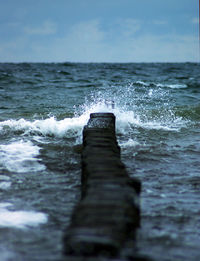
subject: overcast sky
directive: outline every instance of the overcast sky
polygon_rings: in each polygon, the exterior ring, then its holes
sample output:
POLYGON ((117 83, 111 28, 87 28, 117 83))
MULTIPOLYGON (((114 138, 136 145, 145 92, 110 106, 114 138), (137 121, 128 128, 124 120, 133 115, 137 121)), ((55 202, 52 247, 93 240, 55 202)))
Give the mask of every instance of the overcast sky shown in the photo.
POLYGON ((198 32, 198 4, 199 0, 0 0, 0 62, 62 62, 66 61, 77 62, 174 62, 199 61, 198 32))

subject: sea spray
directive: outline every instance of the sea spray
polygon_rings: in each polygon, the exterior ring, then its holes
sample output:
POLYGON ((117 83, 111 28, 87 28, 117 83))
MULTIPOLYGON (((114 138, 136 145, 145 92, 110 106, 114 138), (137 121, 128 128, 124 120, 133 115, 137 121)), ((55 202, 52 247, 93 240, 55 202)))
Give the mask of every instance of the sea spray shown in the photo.
POLYGON ((54 117, 51 117, 43 120, 39 120, 29 121, 24 119, 14 120, 9 120, 2 122, 0 122, 1 130, 2 131, 7 128, 8 128, 12 131, 19 131, 23 132, 23 135, 34 134, 39 134, 44 136, 48 135, 50 136, 63 137, 72 135, 73 137, 73 133, 80 132, 82 127, 86 120, 83 115, 82 117, 76 118, 66 118, 62 120, 58 120, 54 117))
POLYGON ((131 83, 123 88, 123 93, 121 89, 114 94, 112 94, 112 89, 106 92, 98 92, 87 97, 84 104, 78 107, 76 111, 77 115, 81 114, 80 118, 88 119, 90 113, 99 112, 111 112, 115 114, 116 118, 116 122, 117 132, 120 133, 126 134, 126 133, 130 127, 138 127, 150 129, 160 129, 168 131, 177 131, 188 122, 181 117, 176 115, 176 111, 173 111, 170 107, 170 102, 168 97, 167 99, 166 91, 161 89, 155 90, 150 89, 147 94, 140 95, 140 99, 147 100, 140 106, 136 106, 138 97, 138 93, 135 93, 135 89, 131 83), (146 95, 153 99, 159 100, 156 106, 158 108, 149 111, 149 106, 146 95), (114 105, 112 108, 112 102, 114 105))
MULTIPOLYGON (((26 232, 18 229, 13 225, 1 230, 2 237, 1 256, 11 251, 12 257, 4 258, 15 260, 30 260, 34 257, 39 260, 62 260, 61 241, 63 230, 68 224, 72 211, 80 195, 80 155, 82 139, 82 130, 92 112, 113 112, 116 117, 116 131, 118 141, 121 147, 121 155, 130 175, 136 176, 142 181, 141 208, 142 221, 137 240, 137 247, 140 253, 148 255, 154 260, 163 260, 163 253, 167 253, 168 260, 200 260, 199 253, 199 232, 196 228, 199 221, 199 163, 200 85, 199 64, 192 63, 174 64, 141 63, 119 64, 42 63, 6 64, 1 63, 1 74, 7 75, 1 83, 0 110, 0 129, 1 145, 10 145, 16 142, 28 145, 31 151, 36 146, 40 150, 34 155, 30 155, 31 166, 42 165, 46 169, 35 171, 27 167, 27 172, 15 172, 14 167, 16 163, 14 159, 10 166, 11 172, 2 162, 0 169, 0 193, 1 203, 11 202, 11 206, 3 207, 4 213, 14 217, 17 211, 43 213, 49 217, 46 223, 37 223, 37 226, 30 226, 26 222, 26 232)), ((15 153, 14 158, 20 156, 19 162, 23 165, 26 157, 20 154, 15 153)), ((11 157, 5 147, 0 153, 11 157)))

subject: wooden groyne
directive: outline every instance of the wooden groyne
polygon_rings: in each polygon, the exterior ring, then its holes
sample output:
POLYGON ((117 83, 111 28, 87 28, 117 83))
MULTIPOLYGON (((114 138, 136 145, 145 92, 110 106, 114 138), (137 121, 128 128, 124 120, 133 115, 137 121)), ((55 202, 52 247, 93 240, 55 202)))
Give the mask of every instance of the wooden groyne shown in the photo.
POLYGON ((123 246, 129 236, 133 236, 140 223, 140 213, 138 199, 141 187, 140 183, 137 179, 133 179, 128 176, 126 169, 120 158, 120 148, 117 142, 115 132, 115 116, 111 113, 93 113, 83 131, 82 169, 82 199, 75 208, 71 219, 71 223, 64 238, 64 250, 66 255, 73 257, 97 257, 101 256, 112 257, 118 257, 123 246))

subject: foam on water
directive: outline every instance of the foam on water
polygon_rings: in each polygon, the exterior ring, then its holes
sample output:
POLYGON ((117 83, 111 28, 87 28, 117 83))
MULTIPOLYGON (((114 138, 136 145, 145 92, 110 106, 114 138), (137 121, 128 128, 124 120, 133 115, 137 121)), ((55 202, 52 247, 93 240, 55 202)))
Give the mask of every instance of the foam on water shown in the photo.
POLYGON ((47 135, 51 135, 59 137, 69 136, 73 136, 74 134, 75 133, 80 132, 82 127, 85 123, 86 122, 85 115, 81 116, 83 117, 66 118, 62 120, 58 120, 54 117, 52 117, 42 120, 29 121, 22 118, 23 119, 15 120, 9 120, 1 122, 0 123, 1 130, 8 128, 9 128, 14 131, 20 131, 24 132, 25 135, 30 133, 34 133, 46 136, 47 135))
POLYGON ((122 143, 120 143, 120 147, 124 148, 125 146, 125 148, 132 147, 137 147, 139 144, 140 146, 139 142, 136 141, 130 138, 128 140, 122 143))
POLYGON ((38 161, 40 160, 35 157, 39 155, 40 148, 29 141, 25 141, 21 140, 19 141, 15 141, 5 145, 0 145, 0 167, 2 168, 6 168, 8 171, 13 172, 17 172, 22 173, 32 171, 40 171, 45 169, 45 166, 38 161))
POLYGON ((0 182, 0 189, 2 190, 6 190, 10 188, 11 186, 11 182, 3 181, 4 182, 0 182))
MULTIPOLYGON (((139 128, 159 130, 170 131, 179 131, 186 123, 183 119, 174 115, 173 112, 163 116, 163 115, 154 118, 144 115, 137 111, 132 110, 127 106, 120 103, 116 100, 114 108, 110 104, 107 99, 97 99, 91 102, 84 103, 79 109, 79 113, 76 113, 73 118, 66 118, 62 120, 58 120, 54 117, 52 117, 42 120, 29 121, 24 119, 14 120, 8 120, 0 123, 0 126, 2 130, 9 128, 13 131, 21 131, 23 136, 25 135, 32 134, 37 137, 36 141, 40 140, 40 143, 46 142, 37 135, 48 136, 53 136, 61 138, 66 137, 75 137, 77 143, 81 143, 82 131, 84 125, 86 125, 91 113, 98 112, 111 112, 115 114, 116 118, 116 128, 117 132, 125 135, 133 128, 139 128)), ((36 158, 39 154, 40 148, 29 141, 15 141, 6 145, 0 145, 0 164, 7 168, 10 171, 21 172, 45 170, 45 166, 40 163, 36 158)), ((150 95, 152 95, 151 91, 150 95)))
POLYGON ((41 224, 45 224, 48 220, 48 218, 46 214, 40 212, 28 211, 17 211, 9 210, 10 207, 12 207, 14 206, 10 203, 0 203, 0 227, 9 227, 21 229, 24 229, 29 227, 33 227, 37 226, 41 224))
MULTIPOLYGON (((1 140, 0 147, 0 194, 2 199, 0 203, 0 225, 2 237, 0 249, 0 260, 31 260, 34 256, 38 256, 45 260, 52 259, 56 261, 62 259, 60 250, 60 239, 61 231, 70 217, 72 206, 79 197, 79 156, 80 146, 74 147, 74 143, 82 140, 82 130, 92 112, 113 112, 116 117, 116 130, 119 144, 122 149, 122 158, 130 175, 140 179, 143 187, 141 207, 142 225, 138 231, 137 242, 138 254, 146 255, 155 260, 162 260, 164 252, 169 254, 166 258, 173 260, 190 260, 192 256, 197 261, 199 256, 197 223, 199 219, 198 198, 199 175, 198 170, 199 142, 199 109, 198 105, 199 85, 199 69, 198 65, 187 64, 183 65, 175 64, 110 64, 87 64, 1 64, 1 70, 7 74, 2 86, 5 95, 1 95, 0 132, 1 140), (47 165, 42 177, 40 173, 34 172, 29 174, 29 171, 45 168, 42 163, 47 165), (10 150, 17 143, 22 145, 12 154, 10 150), (16 231, 17 228, 24 229, 33 226, 27 233, 16 231), (25 168, 27 172, 21 173, 9 173, 8 168, 13 171, 21 171, 25 168), (51 216, 50 222, 46 224, 47 219, 46 212, 51 216), (31 151, 37 148, 34 153, 27 153, 28 147, 31 151), (179 236, 173 241, 171 237, 175 234, 179 236), (52 200, 56 195, 56 202, 52 205, 52 200), (33 227, 41 224, 45 224, 37 229, 33 227), (116 104, 112 109, 112 100, 116 104), (42 240, 47 231, 46 240, 42 240), (52 115, 46 117, 48 111, 52 115)), ((122 253, 129 255, 126 250, 122 253)))
POLYGON ((172 84, 166 83, 162 83, 148 82, 140 81, 136 81, 135 84, 140 85, 146 87, 151 87, 149 86, 154 87, 168 88, 175 89, 181 89, 189 87, 185 84, 177 83, 172 84))
POLYGON ((158 87, 168 88, 175 89, 182 89, 187 88, 187 85, 185 84, 179 84, 181 83, 177 84, 173 84, 165 83, 167 84, 163 83, 156 83, 155 86, 158 87))
POLYGON ((151 129, 169 131, 179 131, 187 122, 180 117, 178 117, 171 111, 165 112, 159 116, 155 118, 149 117, 142 115, 139 111, 135 112, 125 105, 121 105, 117 100, 114 107, 108 106, 107 100, 102 98, 101 100, 97 99, 90 103, 86 103, 82 106, 83 112, 79 119, 84 118, 85 125, 89 117, 90 113, 99 112, 111 112, 115 114, 116 118, 116 127, 118 133, 126 134, 130 127, 139 127, 147 129, 151 129))
POLYGON ((79 109, 79 113, 76 113, 73 118, 66 118, 62 120, 58 120, 54 117, 52 117, 42 120, 29 121, 24 119, 14 120, 13 119, 1 122, 0 123, 0 131, 6 130, 8 128, 14 131, 19 131, 23 132, 23 135, 31 134, 44 135, 44 136, 51 135, 62 138, 63 137, 73 137, 76 135, 80 136, 84 125, 86 125, 91 113, 98 112, 112 112, 116 115, 119 124, 125 125, 129 126, 129 123, 135 123, 139 124, 138 120, 139 120, 137 116, 135 116, 133 111, 125 111, 118 106, 112 109, 108 102, 105 98, 101 100, 96 100, 92 102, 83 104, 79 109))
POLYGON ((62 120, 57 120, 56 117, 51 117, 44 119, 39 119, 34 121, 22 119, 16 120, 11 119, 6 121, 0 122, 0 132, 4 132, 8 129, 16 133, 23 132, 19 135, 34 135, 35 137, 44 136, 53 136, 61 138, 65 137, 69 138, 72 137, 76 137, 76 142, 81 143, 82 129, 87 122, 90 116, 90 113, 99 112, 111 112, 115 114, 116 118, 116 128, 118 133, 126 134, 132 127, 169 131, 178 131, 187 123, 181 118, 176 116, 174 112, 168 108, 168 101, 163 99, 168 99, 167 93, 163 89, 163 87, 176 88, 186 88, 187 86, 172 84, 154 83, 139 81, 135 82, 118 89, 113 88, 106 91, 94 93, 87 97, 83 105, 77 107, 73 118, 65 118, 62 120), (150 106, 144 102, 150 99, 152 103, 155 99, 160 107, 157 110, 159 115, 152 116, 148 108, 146 111, 145 106, 150 106), (139 96, 142 101, 138 103, 138 95, 135 88, 135 83, 142 86, 146 89, 143 90, 144 94, 139 96), (143 107, 139 107, 142 102, 143 107), (154 86, 157 87, 155 90, 154 86))
POLYGON ((0 190, 6 190, 10 188, 11 186, 11 184, 10 177, 9 177, 5 175, 0 175, 0 190))
POLYGON ((143 128, 147 129, 169 131, 173 131, 177 132, 183 127, 184 127, 187 122, 185 121, 180 117, 179 117, 175 119, 172 118, 170 119, 166 117, 166 119, 158 120, 150 120, 145 122, 141 122, 140 126, 143 128))
POLYGON ((187 88, 187 85, 185 84, 169 84, 167 85, 169 88, 176 89, 182 89, 187 88))

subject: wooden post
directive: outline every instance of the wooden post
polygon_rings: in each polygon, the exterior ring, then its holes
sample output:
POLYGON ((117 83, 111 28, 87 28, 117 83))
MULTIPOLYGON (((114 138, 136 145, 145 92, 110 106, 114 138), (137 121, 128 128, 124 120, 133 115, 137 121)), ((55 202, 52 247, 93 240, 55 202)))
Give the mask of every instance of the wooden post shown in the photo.
POLYGON ((140 182, 136 179, 131 179, 128 175, 125 167, 120 158, 120 148, 117 142, 115 132, 115 116, 111 113, 93 113, 83 131, 82 171, 82 198, 80 202, 75 208, 71 219, 71 223, 65 234, 64 241, 64 246, 65 254, 75 256, 86 256, 90 257, 101 256, 118 256, 123 245, 131 233, 134 234, 140 223, 140 213, 138 199, 141 187, 140 182))

